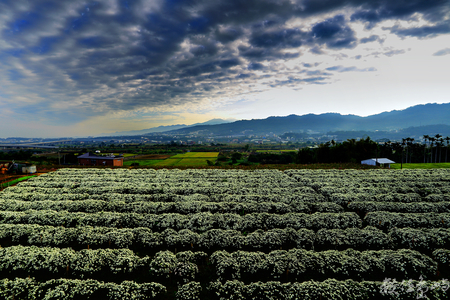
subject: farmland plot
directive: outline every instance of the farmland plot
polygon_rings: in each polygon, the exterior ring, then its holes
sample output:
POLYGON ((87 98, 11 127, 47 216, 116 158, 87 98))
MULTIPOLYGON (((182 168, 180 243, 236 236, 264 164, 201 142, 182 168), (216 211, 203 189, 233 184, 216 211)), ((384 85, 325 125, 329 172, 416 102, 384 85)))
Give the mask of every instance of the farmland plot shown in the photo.
POLYGON ((165 160, 155 164, 157 166, 174 166, 187 167, 206 166, 208 165, 207 160, 215 161, 219 153, 217 152, 185 152, 187 153, 179 154, 175 155, 165 160))
POLYGON ((65 169, 30 179, 0 193, 0 299, 266 299, 421 299, 448 299, 450 290, 450 170, 285 170, 257 170, 253 171, 209 169, 205 170, 97 169, 65 169))

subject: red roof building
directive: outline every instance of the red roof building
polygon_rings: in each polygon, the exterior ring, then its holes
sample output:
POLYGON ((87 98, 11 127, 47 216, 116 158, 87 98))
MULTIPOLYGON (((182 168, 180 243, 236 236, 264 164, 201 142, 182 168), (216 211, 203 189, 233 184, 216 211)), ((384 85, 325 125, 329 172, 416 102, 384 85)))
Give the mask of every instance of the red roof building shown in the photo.
POLYGON ((123 166, 123 161, 124 157, 122 156, 116 156, 112 155, 108 156, 100 156, 89 152, 84 154, 77 157, 79 165, 88 166, 123 166))

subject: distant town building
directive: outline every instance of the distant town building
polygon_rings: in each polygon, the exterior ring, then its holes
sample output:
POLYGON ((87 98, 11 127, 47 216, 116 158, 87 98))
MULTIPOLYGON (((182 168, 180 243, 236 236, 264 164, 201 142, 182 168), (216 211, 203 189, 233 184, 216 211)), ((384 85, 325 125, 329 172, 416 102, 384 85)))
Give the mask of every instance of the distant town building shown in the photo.
POLYGON ((77 157, 79 165, 90 166, 123 166, 123 161, 124 157, 122 156, 115 156, 111 154, 112 155, 106 156, 100 156, 90 152, 84 154, 77 157))
POLYGON ((373 159, 369 159, 361 161, 361 164, 376 166, 381 166, 390 168, 390 164, 394 164, 395 162, 386 158, 371 158, 373 159))

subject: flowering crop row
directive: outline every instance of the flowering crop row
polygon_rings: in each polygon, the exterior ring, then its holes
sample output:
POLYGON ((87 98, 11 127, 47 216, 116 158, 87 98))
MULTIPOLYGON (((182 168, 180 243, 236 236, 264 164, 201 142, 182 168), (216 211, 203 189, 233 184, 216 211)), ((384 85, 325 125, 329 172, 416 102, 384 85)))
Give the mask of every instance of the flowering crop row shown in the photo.
POLYGON ((151 185, 159 185, 163 182, 169 185, 178 186, 188 184, 207 186, 224 187, 245 186, 259 188, 269 185, 275 188, 311 187, 316 190, 320 189, 328 193, 330 188, 343 189, 347 192, 367 189, 371 193, 376 193, 388 189, 386 193, 395 192, 396 188, 404 194, 407 190, 413 190, 422 193, 436 188, 437 193, 441 193, 442 189, 447 190, 450 186, 450 175, 448 170, 404 170, 400 172, 393 170, 367 170, 363 172, 356 170, 287 170, 283 172, 276 170, 257 170, 253 171, 233 170, 129 170, 65 170, 50 173, 46 176, 29 181, 23 186, 43 186, 68 187, 89 186, 96 187, 124 183, 132 185, 144 184, 151 185))
POLYGON ((214 202, 256 202, 260 203, 265 202, 277 202, 292 205, 299 202, 318 203, 326 202, 325 198, 318 194, 292 194, 286 195, 270 194, 240 195, 218 194, 209 196, 200 194, 184 195, 168 194, 130 194, 108 193, 92 195, 86 193, 72 194, 53 193, 49 194, 34 192, 27 192, 20 193, 21 189, 8 189, 2 192, 0 199, 5 200, 30 201, 75 201, 86 200, 109 201, 119 201, 127 203, 140 202, 189 202, 193 201, 214 202))
POLYGON ((140 202, 189 202, 193 201, 214 202, 255 202, 259 203, 268 202, 274 202, 283 203, 289 205, 295 205, 300 202, 313 203, 322 203, 327 201, 322 195, 313 193, 307 194, 303 193, 299 194, 286 194, 282 195, 270 193, 266 194, 240 195, 221 194, 207 195, 200 194, 184 195, 179 195, 167 193, 165 194, 133 194, 107 193, 92 195, 85 193, 74 194, 54 193, 24 192, 20 193, 21 189, 7 189, 2 192, 0 199, 4 200, 29 201, 78 201, 85 200, 108 201, 118 201, 127 203, 140 202))
POLYGON ((283 172, 286 173, 285 174, 300 181, 303 181, 308 183, 315 182, 338 182, 344 178, 349 178, 349 181, 356 183, 390 183, 399 181, 408 182, 450 182, 450 175, 447 169, 428 169, 414 170, 410 169, 401 171, 395 170, 375 170, 377 169, 363 171, 359 170, 345 169, 347 170, 319 170, 297 169, 290 169, 283 172))
POLYGON ((71 228, 35 225, 9 224, 0 224, 0 244, 16 244, 57 247, 69 247, 79 249, 84 249, 88 246, 92 248, 128 248, 148 252, 154 252, 165 249, 175 250, 192 249, 210 252, 218 249, 241 250, 274 250, 282 247, 286 249, 294 247, 312 249, 314 242, 318 237, 312 230, 305 229, 295 230, 290 228, 284 229, 258 230, 247 234, 240 231, 232 230, 213 229, 202 233, 198 233, 185 229, 178 231, 167 229, 160 233, 154 232, 147 228, 124 228, 90 227, 90 226, 71 228))
POLYGON ((246 284, 241 281, 235 280, 222 283, 218 281, 210 283, 208 288, 211 293, 209 299, 214 300, 227 300, 248 299, 269 300, 278 299, 295 300, 299 299, 306 300, 315 300, 319 299, 338 300, 344 299, 361 300, 388 300, 425 299, 447 299, 450 292, 448 289, 449 285, 448 281, 442 280, 438 281, 412 280, 407 280, 394 285, 387 289, 382 282, 376 281, 368 281, 358 282, 351 280, 339 281, 335 279, 328 279, 322 282, 312 281, 281 283, 279 281, 257 282, 246 284), (380 291, 386 292, 383 295, 380 291))
MULTIPOLYGON (((107 278, 113 280, 136 278, 146 281, 170 282, 168 280, 184 283, 195 280, 196 276, 212 276, 221 281, 237 279, 246 282, 277 280, 292 282, 311 280, 324 280, 328 278, 368 280, 383 280, 386 274, 401 279, 424 277, 429 278, 435 276, 438 269, 438 263, 430 257, 413 250, 378 250, 358 251, 351 249, 341 251, 331 250, 320 252, 310 251, 302 249, 276 250, 269 253, 238 251, 231 253, 220 250, 209 256, 203 252, 184 251, 176 254, 170 251, 160 251, 153 257, 146 256, 141 258, 129 249, 104 249, 75 251, 70 248, 58 248, 27 246, 13 246, 0 249, 0 272, 14 276, 23 276, 30 275, 44 278, 51 276, 65 277, 83 279, 87 277, 94 279, 107 278)), ((449 256, 448 250, 436 250, 434 253, 441 269, 446 269, 449 264, 447 260, 449 256)))
MULTIPOLYGON (((424 281, 410 280, 402 282, 398 282, 389 289, 383 295, 379 292, 384 290, 387 283, 376 281, 357 282, 352 280, 339 281, 335 279, 328 279, 321 282, 313 281, 282 283, 278 281, 258 282, 247 284, 237 280, 222 282, 217 281, 211 282, 206 286, 208 299, 213 300, 226 300, 249 299, 267 300, 280 299, 292 300, 299 299, 309 300, 324 299, 334 300, 349 299, 356 300, 401 299, 417 299, 428 297, 428 299, 443 299, 448 298, 448 281, 443 280, 435 281, 424 281)), ((43 282, 39 282, 32 278, 17 278, 13 280, 7 279, 0 280, 0 298, 5 299, 32 299, 55 300, 90 299, 98 299, 119 300, 126 299, 133 300, 156 299, 167 295, 167 290, 163 285, 156 283, 137 283, 130 281, 124 281, 120 284, 93 280, 63 279, 55 279, 43 282)), ((179 287, 176 297, 177 300, 198 300, 201 290, 200 282, 191 282, 179 287)))
POLYGON ((385 230, 391 229, 395 227, 406 228, 450 228, 450 213, 396 213, 390 212, 381 211, 377 212, 368 212, 363 221, 370 226, 373 226, 385 230))
POLYGON ((104 183, 99 182, 99 186, 95 187, 83 186, 65 187, 61 188, 53 187, 51 188, 26 186, 22 185, 13 187, 7 191, 11 193, 29 193, 34 192, 46 194, 80 194, 99 195, 107 193, 132 194, 142 194, 146 195, 161 194, 191 195, 195 194, 212 195, 222 194, 237 195, 257 195, 261 194, 276 195, 292 195, 310 193, 316 193, 313 191, 310 192, 308 188, 297 187, 291 188, 292 187, 285 188, 271 187, 267 184, 263 184, 259 187, 251 187, 232 184, 225 186, 216 185, 212 184, 205 186, 200 183, 189 183, 181 185, 167 184, 162 183, 154 185, 140 183, 135 185, 125 184, 120 185, 116 184, 109 186, 104 183))
POLYGON ((439 275, 443 276, 445 278, 450 276, 450 250, 448 249, 438 249, 433 252, 433 254, 434 260, 438 263, 439 267, 439 275))
POLYGON ((232 229, 242 231, 254 231, 258 229, 292 228, 297 230, 303 228, 317 230, 325 228, 331 229, 361 227, 361 220, 357 214, 349 212, 337 213, 316 213, 312 214, 296 213, 279 214, 255 213, 243 215, 227 213, 218 213, 214 214, 207 212, 198 213, 190 215, 172 214, 151 214, 119 213, 111 212, 89 213, 43 210, 31 210, 23 212, 5 211, 0 211, 0 224, 33 224, 70 227, 85 226, 124 227, 128 228, 141 227, 149 228, 155 231, 161 231, 168 228, 177 230, 188 229, 198 232, 202 232, 212 229, 232 229))
POLYGON ((366 201, 362 202, 352 202, 346 207, 352 211, 356 211, 363 215, 368 212, 385 211, 390 212, 413 213, 450 213, 450 202, 436 202, 432 203, 424 202, 404 203, 394 202, 377 202, 366 201))
POLYGON ((142 259, 137 256, 130 249, 104 249, 75 251, 70 248, 57 248, 29 246, 13 246, 0 249, 0 270, 3 274, 18 275, 38 275, 43 276, 52 274, 62 277, 88 278, 122 274, 127 274, 130 278, 133 273, 137 275, 140 268, 148 265, 149 261, 148 256, 142 259))
MULTIPOLYGON (((426 201, 427 202, 439 202, 444 200, 434 201, 427 201, 417 193, 408 193, 404 194, 396 193, 380 194, 358 193, 333 193, 328 196, 327 200, 335 203, 341 205, 345 206, 352 202, 362 202, 366 201, 381 202, 392 202, 409 203, 426 201)), ((442 196, 437 199, 443 199, 442 196)), ((438 195, 439 196, 443 195, 438 195)))
POLYGON ((31 275, 43 278, 54 276, 83 279, 88 278, 108 278, 115 281, 119 279, 134 279, 139 278, 152 281, 156 281, 170 276, 174 280, 183 282, 192 280, 198 272, 197 262, 207 256, 206 253, 189 251, 174 253, 167 251, 158 252, 152 259, 148 256, 140 257, 128 249, 85 249, 78 251, 68 248, 61 248, 26 246, 13 246, 0 249, 0 272, 12 276, 31 275))
POLYGON ((29 300, 33 299, 54 300, 88 299, 129 300, 134 300, 155 299, 159 296, 164 294, 168 291, 164 286, 158 283, 138 283, 131 281, 124 281, 119 284, 112 282, 106 282, 89 279, 88 280, 70 279, 54 279, 42 282, 38 282, 33 278, 17 278, 13 280, 7 279, 0 279, 0 299, 25 299, 29 300))
POLYGON ((291 190, 297 193, 312 193, 316 191, 327 196, 336 193, 356 193, 379 194, 398 193, 402 194, 415 193, 425 196, 432 193, 437 194, 448 193, 450 189, 450 176, 447 171, 437 170, 430 172, 423 170, 414 170, 410 172, 386 172, 382 173, 366 171, 362 172, 325 172, 321 170, 306 170, 306 172, 297 172, 300 170, 288 170, 284 172, 276 170, 252 171, 215 170, 211 172, 206 170, 187 170, 183 171, 177 170, 117 170, 105 172, 93 172, 89 170, 69 171, 62 170, 24 182, 21 186, 23 192, 34 190, 50 193, 57 187, 61 193, 78 193, 87 192, 91 194, 97 194, 108 191, 104 190, 105 185, 119 193, 130 193, 151 194, 172 192, 183 195, 196 193, 207 194, 227 193, 250 194, 256 194, 260 191, 270 192, 267 185, 281 193, 291 190))
POLYGON ((406 279, 410 277, 417 278, 421 276, 429 278, 435 275, 437 270, 437 263, 429 257, 413 250, 380 250, 358 251, 351 249, 340 251, 331 250, 320 252, 309 251, 301 249, 292 249, 287 251, 279 250, 268 253, 239 251, 231 253, 224 251, 218 251, 212 254, 210 260, 220 281, 237 279, 246 282, 281 280, 285 281, 324 280, 328 278, 368 280, 383 280, 387 274, 395 278, 406 279))
POLYGON ((335 212, 342 212, 344 209, 339 205, 330 202, 316 203, 312 203, 297 201, 289 204, 277 202, 258 202, 254 201, 242 202, 217 202, 195 201, 169 202, 149 202, 145 201, 128 203, 121 201, 87 200, 53 200, 31 201, 9 200, 0 200, 0 211, 52 210, 57 211, 82 212, 97 212, 108 211, 113 212, 128 213, 132 212, 142 214, 153 213, 151 214, 171 213, 190 214, 203 212, 220 213, 236 213, 240 214, 255 213, 270 213, 283 214, 288 213, 335 212))
POLYGON ((307 229, 295 230, 291 228, 279 229, 272 229, 265 231, 260 229, 250 233, 233 230, 214 229, 201 233, 197 233, 187 229, 176 231, 172 229, 167 229, 161 232, 154 232, 147 228, 126 228, 92 227, 88 226, 71 228, 36 225, 14 224, 0 224, 0 244, 15 244, 55 247, 69 247, 77 249, 82 249, 87 247, 96 248, 127 248, 151 253, 165 249, 176 250, 198 250, 208 252, 223 249, 230 251, 240 250, 255 251, 269 251, 279 249, 289 249, 294 248, 321 251, 330 249, 343 250, 350 248, 361 250, 398 249, 406 248, 418 250, 429 254, 437 248, 450 248, 450 229, 442 228, 425 229, 395 228, 386 233, 374 227, 339 229, 321 229, 317 232, 307 229))

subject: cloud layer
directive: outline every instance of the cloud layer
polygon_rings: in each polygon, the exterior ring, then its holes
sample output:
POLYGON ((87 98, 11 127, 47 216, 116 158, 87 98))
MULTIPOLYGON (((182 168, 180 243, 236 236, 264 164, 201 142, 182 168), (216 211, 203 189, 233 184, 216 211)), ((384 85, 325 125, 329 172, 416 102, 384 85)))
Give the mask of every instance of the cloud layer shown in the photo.
MULTIPOLYGON (((306 63, 295 68, 285 66, 291 61, 300 58, 306 53, 317 55, 339 55, 339 51, 374 42, 383 43, 383 37, 369 32, 384 21, 410 21, 410 28, 401 23, 382 28, 386 33, 402 37, 430 38, 449 33, 449 1, 441 0, 348 0, 247 0, 220 0, 216 1, 196 0, 139 1, 105 0, 99 1, 5 0, 0 2, 0 96, 0 109, 8 107, 24 117, 33 112, 47 122, 60 122, 75 123, 90 117, 116 112, 147 110, 196 109, 194 105, 205 105, 219 99, 275 86, 326 83, 338 72, 371 72, 377 69, 338 65, 326 68, 306 63), (360 38, 355 28, 362 25, 368 36, 360 38)), ((389 56, 404 53, 403 49, 391 49, 383 54, 389 56)), ((448 49, 442 49, 436 56, 448 54, 448 49)))

